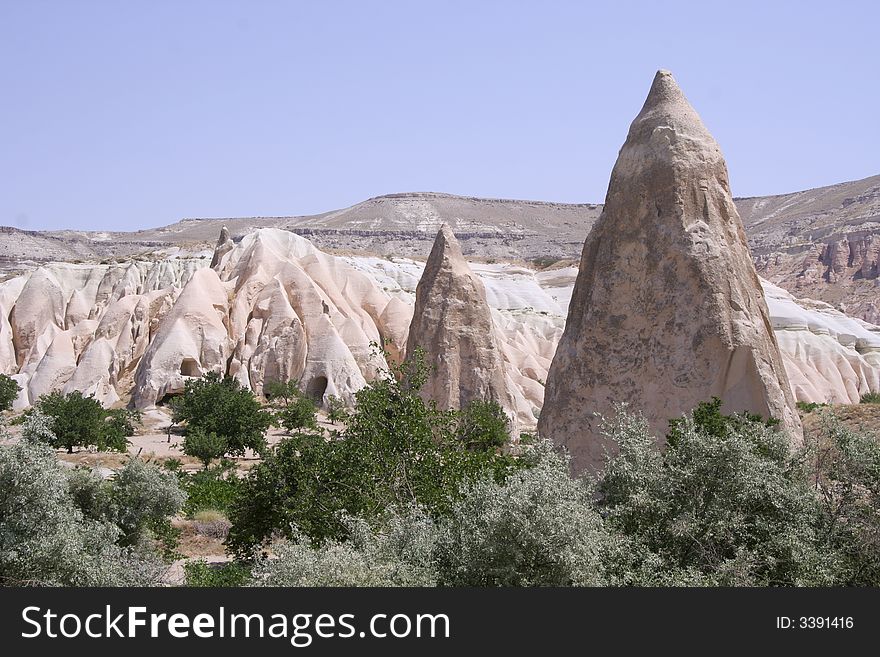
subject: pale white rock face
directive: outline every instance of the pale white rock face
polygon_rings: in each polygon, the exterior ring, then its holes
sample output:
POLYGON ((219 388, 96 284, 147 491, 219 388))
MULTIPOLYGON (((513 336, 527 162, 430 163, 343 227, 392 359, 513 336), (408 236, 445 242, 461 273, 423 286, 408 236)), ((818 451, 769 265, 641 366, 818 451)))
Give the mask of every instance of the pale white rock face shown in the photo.
POLYGON ((858 403, 862 394, 880 390, 880 328, 858 319, 849 317, 823 302, 808 300, 796 300, 791 294, 766 281, 762 281, 771 316, 771 322, 784 359, 794 395, 798 401, 844 403, 858 403))
POLYGON ((57 263, 49 264, 0 285, 0 308, 4 311, 0 324, 0 369, 9 374, 14 373, 23 390, 16 404, 20 407, 29 405, 39 396, 55 390, 82 390, 95 395, 103 404, 112 404, 130 393, 130 386, 119 393, 115 386, 119 370, 139 358, 150 338, 149 325, 141 325, 150 318, 140 317, 128 329, 140 336, 141 351, 126 358, 126 341, 121 346, 111 341, 112 358, 106 345, 99 348, 106 321, 136 302, 140 295, 155 295, 159 284, 170 285, 164 294, 174 297, 193 271, 205 265, 201 260, 173 258, 165 261, 140 261, 112 265, 57 263))
MULTIPOLYGON (((267 381, 299 378, 315 397, 334 395, 348 399, 385 364, 370 354, 369 341, 387 340, 384 348, 395 362, 403 358, 418 284, 425 264, 408 258, 334 257, 317 250, 304 239, 285 231, 268 230, 248 235, 237 244, 223 238, 214 276, 193 284, 193 290, 177 304, 194 271, 207 268, 211 253, 190 257, 181 250, 169 250, 162 261, 136 261, 121 265, 52 264, 0 284, 0 367, 23 387, 14 407, 21 410, 45 392, 80 390, 109 405, 128 402, 134 390, 136 403, 146 407, 183 388, 186 378, 213 369, 232 375, 259 393, 267 381), (23 363, 17 362, 13 323, 21 334, 34 333, 25 344, 23 363), (16 310, 17 303, 29 282, 32 287, 16 310), (214 293, 217 303, 203 304, 214 293)), ((574 267, 539 272, 512 264, 472 262, 469 269, 482 283, 520 427, 533 428, 542 406, 548 369, 560 338, 578 270, 574 267)), ((850 318, 820 302, 797 299, 762 280, 774 330, 794 394, 798 400, 855 402, 864 392, 880 390, 880 328, 850 318)))
POLYGON ((634 121, 613 170, 602 215, 586 239, 564 330, 548 374, 545 401, 538 424, 539 432, 570 451, 574 470, 596 470, 616 447, 602 435, 598 414, 612 416, 615 403, 625 402, 644 415, 657 436, 664 436, 670 420, 714 396, 721 398, 725 412, 747 411, 777 418, 794 443, 802 440, 801 426, 781 354, 770 325, 769 313, 730 191, 726 166, 719 148, 668 72, 658 72, 643 108, 634 121))
POLYGON ((303 388, 319 402, 335 395, 350 403, 355 392, 388 366, 384 358, 371 344, 380 345, 386 337, 398 352, 402 347, 400 326, 387 326, 384 313, 391 299, 371 278, 349 266, 345 261, 319 251, 306 239, 287 231, 275 229, 262 229, 246 235, 235 247, 219 257, 215 267, 221 278, 229 284, 232 301, 228 333, 234 346, 228 372, 259 393, 265 383, 274 380, 299 379, 303 388))
POLYGON ((132 399, 137 408, 152 406, 167 395, 182 393, 187 377, 199 377, 209 372, 225 373, 227 360, 231 352, 231 345, 227 330, 229 307, 229 293, 213 269, 203 267, 193 275, 167 314, 161 319, 155 336, 138 364, 134 379, 132 399))

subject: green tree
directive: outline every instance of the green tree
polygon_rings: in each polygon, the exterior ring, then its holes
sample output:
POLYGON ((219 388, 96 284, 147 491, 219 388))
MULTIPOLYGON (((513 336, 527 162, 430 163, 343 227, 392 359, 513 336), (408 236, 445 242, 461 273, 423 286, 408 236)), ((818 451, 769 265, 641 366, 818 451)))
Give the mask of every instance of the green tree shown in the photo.
POLYGON ((10 410, 21 389, 17 382, 10 377, 4 374, 0 374, 0 411, 5 411, 10 410))
POLYGON ((153 538, 164 544, 166 555, 176 544, 177 533, 171 526, 171 520, 183 507, 186 495, 175 475, 155 465, 146 463, 138 458, 132 458, 111 479, 103 479, 90 470, 76 469, 70 476, 69 487, 72 499, 85 516, 94 520, 113 523, 119 530, 118 544, 124 547, 133 546, 148 538, 153 538))
POLYGON ((228 448, 227 442, 225 438, 213 432, 207 434, 201 427, 194 427, 188 430, 184 438, 182 449, 184 454, 200 460, 203 464, 204 469, 207 470, 212 460, 221 458, 227 452, 228 448))
POLYGON ((251 391, 243 387, 231 377, 222 378, 216 373, 212 372, 199 379, 191 379, 186 382, 183 395, 172 400, 173 422, 187 422, 187 431, 198 429, 207 434, 213 433, 225 440, 227 446, 226 455, 242 455, 249 448, 260 454, 266 453, 265 433, 272 422, 272 414, 263 409, 251 391))
POLYGON ((330 395, 327 400, 327 416, 330 423, 334 425, 339 422, 343 422, 347 417, 345 402, 338 397, 330 395))
POLYGON ((299 397, 289 405, 277 412, 276 416, 283 427, 289 432, 301 430, 315 430, 318 428, 317 419, 317 413, 314 403, 309 399, 305 397, 299 397))
POLYGON ((51 440, 51 445, 56 448, 65 448, 71 454, 76 446, 95 446, 100 450, 125 451, 127 443, 127 437, 133 434, 132 420, 134 416, 122 409, 107 411, 95 398, 83 396, 78 390, 65 394, 54 392, 40 397, 35 405, 35 409, 49 420, 47 427, 50 431, 44 435, 51 440))
POLYGON ((105 420, 103 429, 104 435, 103 442, 101 448, 113 451, 125 451, 128 442, 127 438, 134 435, 135 431, 134 423, 141 421, 140 412, 122 408, 105 411, 105 420))
POLYGON ((501 448, 510 440, 510 422, 502 407, 497 402, 490 400, 473 400, 460 414, 457 430, 458 438, 468 449, 483 451, 501 448))
POLYGON ((301 394, 298 380, 291 379, 286 381, 269 381, 263 387, 263 394, 267 401, 275 403, 281 402, 286 405, 294 398, 301 394))
POLYGON ((408 361, 387 372, 356 393, 354 410, 349 415, 341 440, 326 441, 321 437, 300 433, 282 441, 275 452, 251 470, 228 514, 233 524, 227 544, 244 558, 273 534, 293 536, 292 524, 312 541, 345 540, 347 530, 343 520, 347 515, 371 520, 396 507, 418 504, 436 518, 449 510, 464 481, 488 474, 501 481, 516 465, 514 458, 491 451, 467 450, 455 436, 456 414, 439 411, 433 403, 425 403, 418 393, 428 373, 422 353, 417 351, 408 361))
POLYGON ((806 461, 812 465, 810 473, 818 491, 822 512, 819 532, 825 543, 823 549, 839 556, 839 572, 835 584, 851 586, 880 586, 880 491, 880 443, 877 436, 856 433, 846 427, 831 415, 823 418, 822 440, 810 446, 810 457, 806 461))
POLYGON ((644 420, 623 410, 603 427, 606 435, 617 444, 620 454, 610 461, 599 481, 600 509, 609 530, 620 537, 627 549, 615 552, 615 563, 608 565, 612 580, 625 584, 697 583, 727 585, 814 585, 834 582, 834 557, 823 550, 816 530, 820 515, 817 500, 800 464, 790 450, 788 438, 767 423, 746 415, 724 416, 716 399, 698 406, 693 412, 672 422, 665 451, 659 452, 644 420))
POLYGON ((278 409, 275 415, 278 422, 289 432, 318 430, 317 409, 314 402, 301 391, 297 381, 292 380, 285 382, 273 382, 267 385, 265 394, 276 402, 278 409))

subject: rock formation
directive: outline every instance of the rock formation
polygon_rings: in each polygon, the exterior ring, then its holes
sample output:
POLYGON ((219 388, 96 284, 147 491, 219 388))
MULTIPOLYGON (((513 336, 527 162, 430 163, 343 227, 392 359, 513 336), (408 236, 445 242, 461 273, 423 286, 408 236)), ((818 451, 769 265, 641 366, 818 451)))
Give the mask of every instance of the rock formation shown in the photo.
POLYGON ((601 435, 597 413, 612 415, 614 403, 625 402, 644 413, 656 435, 663 436, 670 420, 714 396, 721 397, 725 412, 747 411, 777 418, 794 442, 802 439, 801 427, 779 349, 771 328, 767 305, 749 253, 744 230, 731 196, 726 165, 720 150, 668 71, 659 71, 644 106, 632 124, 612 173, 603 213, 586 240, 564 330, 549 372, 539 432, 571 450, 575 470, 596 469, 604 462, 605 450, 614 450, 601 435))
MULTIPOLYGON (((404 355, 418 285, 425 264, 410 259, 363 256, 334 257, 318 250, 302 237, 275 229, 250 232, 229 251, 220 239, 212 272, 206 252, 162 251, 149 258, 114 265, 51 263, 0 283, 0 370, 14 378, 23 389, 14 406, 19 410, 50 390, 79 390, 109 405, 134 402, 143 408, 181 390, 187 378, 212 369, 233 376, 259 394, 268 380, 298 378, 316 399, 332 395, 348 398, 385 364, 372 356, 369 342, 383 340, 392 360, 399 361, 404 355)), ((484 291, 519 425, 530 430, 543 404, 546 375, 562 332, 578 268, 572 266, 538 271, 512 263, 474 263, 468 267, 484 291)), ((795 397, 801 401, 855 403, 864 392, 880 391, 880 328, 847 316, 823 302, 795 299, 783 290, 763 282, 771 319, 795 397)))
POLYGON ((480 279, 473 274, 463 256, 459 244, 448 225, 444 224, 438 233, 416 290, 415 305, 408 335, 407 355, 411 355, 420 346, 425 352, 427 362, 432 368, 422 392, 423 397, 434 400, 442 409, 462 409, 475 400, 496 401, 510 416, 515 429, 517 413, 530 414, 525 399, 514 399, 515 387, 509 378, 497 332, 487 300, 485 288, 480 279))
POLYGON ((220 233, 210 265, 211 268, 216 268, 220 263, 225 255, 235 247, 234 243, 229 234, 228 228, 225 225, 221 227, 220 233))

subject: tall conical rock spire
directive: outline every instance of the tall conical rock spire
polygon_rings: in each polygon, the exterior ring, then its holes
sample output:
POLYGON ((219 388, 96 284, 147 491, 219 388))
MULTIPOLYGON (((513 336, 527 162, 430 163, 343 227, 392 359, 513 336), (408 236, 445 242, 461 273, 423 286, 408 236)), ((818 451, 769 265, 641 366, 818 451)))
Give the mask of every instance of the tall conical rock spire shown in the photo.
POLYGON ((438 233, 417 288, 414 312, 409 331, 406 352, 408 356, 421 346, 432 369, 422 392, 423 397, 434 400, 442 409, 461 409, 474 400, 491 400, 499 403, 515 423, 517 404, 511 391, 512 387, 482 281, 472 272, 450 227, 444 224, 438 233))
POLYGON ((615 451, 601 434, 597 414, 612 415, 615 403, 624 402, 643 413, 658 436, 665 435, 669 421, 714 396, 721 398, 724 412, 747 411, 777 418, 795 442, 802 439, 800 423, 759 280, 750 257, 744 230, 731 196, 726 165, 720 149, 668 71, 658 71, 642 110, 633 122, 612 173, 603 213, 585 241, 565 329, 549 371, 538 431, 571 451, 575 470, 600 468, 607 450, 615 451))

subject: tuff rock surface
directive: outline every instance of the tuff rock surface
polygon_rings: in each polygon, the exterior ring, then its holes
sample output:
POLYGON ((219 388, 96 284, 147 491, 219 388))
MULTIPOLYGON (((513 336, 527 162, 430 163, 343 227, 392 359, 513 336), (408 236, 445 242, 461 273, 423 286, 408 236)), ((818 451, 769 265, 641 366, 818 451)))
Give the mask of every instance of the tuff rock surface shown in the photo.
POLYGON ((431 370, 422 392, 423 398, 435 400, 441 409, 464 409, 474 400, 496 401, 512 419, 515 430, 517 415, 528 423, 532 416, 530 407, 521 394, 515 396, 516 387, 509 377, 497 329, 494 323, 483 283, 471 270, 450 227, 444 224, 438 233, 416 289, 414 309, 408 333, 407 354, 411 354, 419 347, 423 349, 431 370))
POLYGON ((802 439, 800 423, 780 351, 773 333, 766 301, 751 259, 744 231, 730 192, 727 170, 721 151, 669 72, 659 71, 643 107, 633 123, 614 167, 602 215, 585 241, 565 327, 548 374, 544 404, 538 426, 541 433, 571 450, 575 470, 598 469, 613 448, 601 435, 598 414, 611 415, 615 403, 627 403, 643 413, 657 435, 665 435, 669 421, 714 396, 721 397, 725 412, 748 411, 779 420, 794 442, 802 439))

